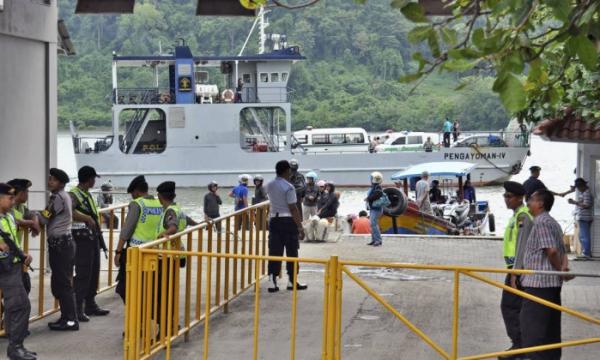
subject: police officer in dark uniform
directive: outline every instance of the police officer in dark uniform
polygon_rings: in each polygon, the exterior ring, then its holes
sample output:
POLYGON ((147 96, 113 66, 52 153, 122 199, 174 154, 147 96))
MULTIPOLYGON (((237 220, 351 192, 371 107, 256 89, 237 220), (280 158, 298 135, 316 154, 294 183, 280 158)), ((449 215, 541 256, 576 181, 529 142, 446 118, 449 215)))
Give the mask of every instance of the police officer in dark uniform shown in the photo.
POLYGON ((4 304, 4 323, 9 343, 7 350, 7 357, 12 360, 36 360, 36 354, 24 348, 23 343, 28 333, 28 325, 31 306, 22 279, 22 265, 29 265, 32 260, 31 256, 22 252, 17 245, 17 225, 10 212, 14 202, 14 188, 7 184, 0 183, 0 228, 1 232, 0 243, 0 288, 2 292, 4 304))
POLYGON ((76 244, 75 267, 76 275, 74 283, 76 299, 77 315, 79 322, 89 322, 88 316, 105 316, 110 312, 97 306, 95 298, 99 281, 100 263, 100 239, 101 233, 98 209, 95 200, 88 190, 95 186, 95 180, 98 176, 94 168, 89 166, 82 166, 78 172, 78 185, 69 191, 73 202, 73 217, 72 234, 76 244))
POLYGON ((537 166, 533 166, 529 168, 531 174, 529 178, 523 183, 525 190, 525 200, 527 201, 534 192, 538 190, 542 190, 546 189, 545 184, 539 179, 541 167, 537 166))
POLYGON ((50 267, 52 271, 51 282, 52 295, 59 301, 61 316, 59 320, 47 324, 51 330, 62 331, 75 331, 80 329, 76 314, 74 292, 72 282, 75 257, 75 244, 71 235, 72 219, 72 200, 64 188, 69 181, 69 176, 62 170, 53 167, 49 172, 48 187, 52 194, 46 209, 39 214, 40 222, 46 225, 50 267))
POLYGON ((302 205, 306 190, 306 181, 304 175, 298 172, 299 166, 299 162, 295 159, 291 159, 289 163, 291 170, 290 182, 294 187, 296 192, 297 202, 297 207, 299 211, 301 216, 303 212, 302 209, 302 205))

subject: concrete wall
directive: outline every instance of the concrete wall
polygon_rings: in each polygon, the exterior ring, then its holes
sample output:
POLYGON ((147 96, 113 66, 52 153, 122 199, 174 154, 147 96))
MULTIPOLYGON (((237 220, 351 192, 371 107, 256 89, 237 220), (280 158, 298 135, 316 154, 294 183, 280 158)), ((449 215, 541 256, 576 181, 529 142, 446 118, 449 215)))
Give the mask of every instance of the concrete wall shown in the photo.
POLYGON ((592 224, 592 252, 593 256, 600 256, 600 180, 600 144, 579 144, 578 146, 577 173, 578 177, 582 177, 587 180, 594 196, 595 203, 594 210, 594 220, 592 224))
POLYGON ((33 183, 30 193, 30 207, 35 209, 44 208, 46 201, 46 185, 48 169, 56 165, 57 92, 57 0, 4 0, 4 6, 0 14, 0 151, 0 167, 2 174, 0 181, 4 182, 16 177, 29 178, 33 183))

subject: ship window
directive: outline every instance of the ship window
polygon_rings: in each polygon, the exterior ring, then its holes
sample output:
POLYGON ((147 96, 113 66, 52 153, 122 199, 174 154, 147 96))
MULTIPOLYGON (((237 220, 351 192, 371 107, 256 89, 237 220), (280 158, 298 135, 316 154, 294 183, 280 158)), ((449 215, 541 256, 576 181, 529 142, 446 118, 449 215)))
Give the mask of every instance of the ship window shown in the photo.
POLYGON ((312 137, 312 144, 315 145, 319 145, 330 144, 328 135, 324 134, 313 134, 312 137))
POLYGON ((243 83, 248 84, 252 83, 252 79, 251 74, 243 74, 243 83))
POLYGON ((265 83, 269 82, 268 77, 268 73, 260 73, 260 82, 265 83))
POLYGON ((411 145, 418 144, 422 144, 422 136, 409 136, 408 139, 407 144, 411 145))
POLYGON ((285 72, 281 74, 281 80, 282 82, 286 82, 288 78, 288 74, 289 73, 285 72))
POLYGON ((392 145, 404 145, 406 142, 406 138, 404 137, 398 137, 397 139, 393 141, 392 145))
MULTIPOLYGON (((286 146, 285 126, 286 122, 286 115, 283 109, 279 107, 249 107, 241 110, 240 115, 240 148, 248 152, 276 152, 284 150, 286 146)), ((298 142, 294 141, 297 147, 298 142)))
POLYGON ((271 73, 271 82, 279 82, 279 73, 271 73))
POLYGON ((133 109, 124 109, 119 114, 119 146, 122 152, 128 154, 152 154, 165 152, 166 144, 166 116, 163 110, 155 108, 137 108, 133 109))

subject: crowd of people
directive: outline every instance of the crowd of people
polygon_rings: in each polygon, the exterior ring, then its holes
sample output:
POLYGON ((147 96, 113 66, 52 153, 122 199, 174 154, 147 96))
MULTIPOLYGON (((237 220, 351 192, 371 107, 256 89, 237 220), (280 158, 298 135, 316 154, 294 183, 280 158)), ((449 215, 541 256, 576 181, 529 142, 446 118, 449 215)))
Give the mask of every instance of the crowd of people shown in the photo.
MULTIPOLYGON (((84 166, 78 170, 78 184, 66 192, 65 185, 71 181, 63 170, 52 168, 49 172, 48 185, 51 195, 47 206, 41 213, 27 209, 28 191, 32 184, 28 179, 14 179, 0 185, 0 288, 3 292, 5 316, 4 323, 9 342, 7 352, 10 359, 36 359, 36 354, 23 346, 27 336, 30 307, 28 296, 31 284, 27 270, 33 258, 22 250, 25 231, 38 236, 42 225, 46 226, 51 276, 51 291, 60 304, 60 319, 48 324, 49 329, 55 331, 78 331, 81 323, 89 322, 91 317, 108 315, 109 311, 98 306, 95 299, 99 281, 100 253, 104 247, 98 206, 109 206, 113 200, 106 195, 113 189, 105 183, 96 202, 90 192, 99 176, 93 167, 84 166)), ((533 165, 530 178, 522 184, 511 181, 504 182, 504 199, 507 208, 513 212, 504 232, 503 255, 507 269, 569 272, 569 266, 561 227, 550 214, 555 195, 564 196, 576 192, 575 199, 569 199, 569 203, 575 206, 575 216, 578 223, 583 254, 576 259, 586 260, 591 257, 590 227, 594 200, 586 181, 578 177, 570 189, 561 193, 550 191, 539 178, 541 169, 533 165)), ((298 160, 280 161, 275 165, 276 177, 265 185, 262 175, 253 176, 254 192, 251 205, 270 200, 268 220, 270 256, 298 257, 300 240, 325 240, 319 232, 336 218, 340 195, 332 182, 319 180, 317 172, 300 173, 298 160)), ((183 212, 176 202, 176 184, 169 180, 157 186, 157 198, 149 194, 148 183, 142 174, 132 180, 126 190, 132 197, 116 246, 114 261, 119 270, 116 291, 125 302, 125 268, 127 247, 137 246, 181 231, 197 223, 183 212)), ((560 312, 505 290, 500 303, 507 334, 513 343, 511 349, 560 342, 560 312)), ((352 233, 371 235, 368 245, 376 247, 383 245, 379 221, 390 201, 382 187, 383 175, 374 171, 370 177, 370 186, 364 199, 368 212, 363 210, 350 220, 352 233)), ((559 305, 562 283, 571 279, 570 275, 508 274, 504 284, 559 305)), ((416 185, 416 201, 421 209, 431 208, 431 202, 443 199, 435 180, 429 184, 429 174, 424 172, 416 185)), ((219 185, 214 181, 209 183, 203 206, 205 221, 211 221, 221 216, 220 207, 223 203, 218 191, 219 185)), ((250 175, 241 174, 238 185, 228 195, 233 198, 236 211, 248 207, 250 175)), ((297 279, 298 264, 287 262, 288 290, 303 290, 308 287, 297 279)), ((270 261, 268 267, 270 293, 279 291, 278 278, 281 271, 281 261, 270 261)), ((561 353, 560 348, 521 356, 508 356, 501 359, 559 359, 561 353)), ((476 196, 465 189, 464 197, 474 201, 476 196)), ((257 219, 257 223, 267 223, 266 219, 257 219)))

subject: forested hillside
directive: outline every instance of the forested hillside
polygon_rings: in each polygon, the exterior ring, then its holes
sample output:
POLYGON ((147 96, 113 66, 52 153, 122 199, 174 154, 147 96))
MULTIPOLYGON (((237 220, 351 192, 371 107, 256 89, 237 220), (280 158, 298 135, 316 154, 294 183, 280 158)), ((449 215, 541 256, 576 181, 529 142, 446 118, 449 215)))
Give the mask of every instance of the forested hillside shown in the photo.
MULTIPOLYGON (((399 12, 391 9, 388 0, 369 0, 365 6, 349 0, 325 0, 317 5, 299 11, 275 10, 269 14, 270 25, 267 32, 287 34, 290 44, 298 45, 308 60, 293 67, 289 85, 293 93, 293 112, 294 128, 301 128, 309 124, 315 126, 361 126, 373 131, 390 129, 438 131, 445 115, 461 121, 463 129, 497 129, 505 126, 509 119, 498 98, 490 89, 491 80, 466 74, 461 77, 435 74, 411 93, 412 84, 401 84, 397 79, 415 66, 410 56, 415 47, 407 41, 407 34, 412 26, 399 12), (454 90, 462 81, 470 84, 460 91, 454 90)), ((137 55, 156 54, 172 49, 178 38, 183 38, 195 55, 238 54, 253 21, 248 18, 207 18, 195 16, 196 0, 136 0, 135 14, 118 16, 96 15, 74 15, 75 0, 59 0, 60 17, 65 20, 77 52, 76 56, 59 58, 59 125, 65 128, 72 119, 79 128, 91 129, 110 126, 111 57, 113 50, 120 54, 137 55)), ((245 53, 257 53, 256 35, 245 53)), ((130 78, 130 85, 141 79, 130 78)))

